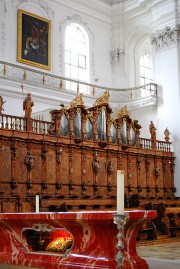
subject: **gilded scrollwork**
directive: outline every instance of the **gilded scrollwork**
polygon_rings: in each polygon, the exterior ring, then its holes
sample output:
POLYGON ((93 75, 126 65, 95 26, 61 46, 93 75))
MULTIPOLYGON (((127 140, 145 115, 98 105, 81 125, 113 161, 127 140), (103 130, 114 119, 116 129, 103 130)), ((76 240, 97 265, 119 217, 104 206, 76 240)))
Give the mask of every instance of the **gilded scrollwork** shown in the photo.
POLYGON ((116 116, 117 119, 120 118, 129 116, 129 113, 126 105, 121 108, 120 109, 117 113, 116 116))
POLYGON ((84 103, 82 99, 82 94, 81 94, 77 96, 72 100, 72 102, 70 104, 70 108, 73 108, 79 106, 83 106, 84 108, 84 103))
POLYGON ((105 91, 103 95, 97 99, 96 100, 94 104, 93 105, 94 107, 97 106, 104 104, 108 104, 109 100, 109 95, 110 97, 109 91, 105 91))

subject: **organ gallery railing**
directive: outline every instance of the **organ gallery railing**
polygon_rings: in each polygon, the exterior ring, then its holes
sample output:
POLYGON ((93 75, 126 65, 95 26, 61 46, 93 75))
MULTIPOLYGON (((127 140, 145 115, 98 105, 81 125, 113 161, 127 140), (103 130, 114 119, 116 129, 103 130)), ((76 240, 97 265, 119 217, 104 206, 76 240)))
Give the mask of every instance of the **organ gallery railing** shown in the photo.
POLYGON ((54 90, 61 90, 74 92, 78 94, 82 93, 83 95, 88 96, 92 96, 95 98, 102 96, 107 89, 110 93, 110 102, 115 102, 126 103, 139 100, 141 99, 145 99, 143 105, 147 105, 148 103, 147 98, 151 98, 150 103, 154 103, 157 97, 157 84, 151 83, 144 85, 136 87, 124 89, 112 88, 107 88, 79 81, 58 76, 48 73, 42 72, 21 66, 0 61, 0 77, 8 79, 12 81, 16 81, 22 83, 49 88, 53 91, 54 90))

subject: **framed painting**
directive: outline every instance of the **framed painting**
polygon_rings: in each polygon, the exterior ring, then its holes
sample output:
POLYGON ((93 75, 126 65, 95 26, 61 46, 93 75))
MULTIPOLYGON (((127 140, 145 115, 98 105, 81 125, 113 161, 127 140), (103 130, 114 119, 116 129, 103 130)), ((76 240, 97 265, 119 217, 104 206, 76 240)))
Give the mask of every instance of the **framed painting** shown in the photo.
POLYGON ((22 10, 18 10, 18 42, 17 46, 18 50, 18 58, 17 56, 19 62, 37 67, 49 70, 51 69, 51 22, 48 20, 41 17, 28 12, 22 10))

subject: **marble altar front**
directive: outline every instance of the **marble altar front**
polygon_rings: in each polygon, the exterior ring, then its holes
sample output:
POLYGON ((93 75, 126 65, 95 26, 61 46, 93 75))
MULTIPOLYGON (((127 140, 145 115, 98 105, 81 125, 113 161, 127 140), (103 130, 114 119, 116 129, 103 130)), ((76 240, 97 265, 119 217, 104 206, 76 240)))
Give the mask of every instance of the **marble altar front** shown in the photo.
MULTIPOLYGON (((117 263, 115 259, 117 252, 117 238, 118 230, 114 220, 114 216, 117 212, 109 211, 89 211, 85 212, 44 213, 0 213, 0 264, 23 265, 23 266, 50 269, 107 269, 105 268, 113 269, 117 268, 117 263)), ((136 249, 136 241, 137 235, 142 224, 149 222, 156 217, 156 211, 133 210, 135 211, 126 211, 127 219, 124 229, 123 242, 123 248, 122 250, 124 257, 122 269, 148 269, 148 265, 144 259, 138 256, 136 249)))

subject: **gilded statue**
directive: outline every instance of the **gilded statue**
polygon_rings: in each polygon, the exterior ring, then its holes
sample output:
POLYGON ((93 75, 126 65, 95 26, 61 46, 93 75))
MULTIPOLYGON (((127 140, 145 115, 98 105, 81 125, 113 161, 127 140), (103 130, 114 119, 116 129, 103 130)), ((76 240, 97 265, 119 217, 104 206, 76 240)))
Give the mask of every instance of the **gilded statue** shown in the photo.
POLYGON ((109 91, 105 91, 103 95, 104 96, 102 96, 96 100, 93 106, 96 107, 94 106, 99 106, 99 105, 108 103, 109 101, 109 91))
POLYGON ((32 102, 31 97, 31 93, 28 93, 27 96, 23 102, 23 109, 25 112, 25 116, 26 118, 30 118, 31 116, 32 110, 32 106, 34 106, 34 102, 32 102))
POLYGON ((1 95, 0 98, 0 115, 4 109, 3 108, 3 104, 7 101, 3 101, 3 99, 1 95))
POLYGON ((72 100, 71 104, 70 102, 70 107, 73 108, 79 105, 84 106, 84 103, 82 99, 82 94, 81 94, 77 96, 72 100))

